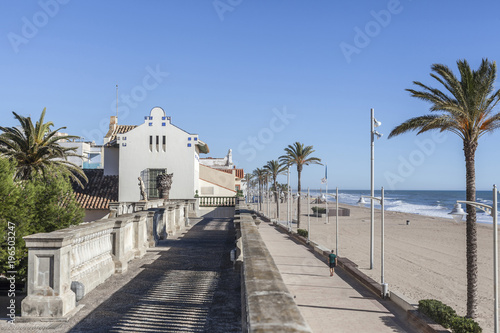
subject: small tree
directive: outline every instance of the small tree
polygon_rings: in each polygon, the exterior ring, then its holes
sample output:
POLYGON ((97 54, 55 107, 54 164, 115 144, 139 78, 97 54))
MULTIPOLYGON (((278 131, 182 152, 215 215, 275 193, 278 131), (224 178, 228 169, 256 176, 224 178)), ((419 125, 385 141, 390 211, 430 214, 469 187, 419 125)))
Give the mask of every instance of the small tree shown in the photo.
POLYGON ((84 215, 84 211, 76 200, 68 176, 58 174, 49 168, 44 176, 40 175, 34 175, 31 180, 14 181, 16 169, 16 163, 0 156, 0 268, 2 273, 13 269, 9 269, 9 256, 15 258, 16 269, 20 278, 25 279, 27 272, 27 251, 23 237, 31 234, 49 232, 64 228, 81 223, 84 215), (15 245, 10 247, 9 241, 8 235, 15 238, 15 245), (9 252, 9 247, 15 249, 14 257, 9 252))

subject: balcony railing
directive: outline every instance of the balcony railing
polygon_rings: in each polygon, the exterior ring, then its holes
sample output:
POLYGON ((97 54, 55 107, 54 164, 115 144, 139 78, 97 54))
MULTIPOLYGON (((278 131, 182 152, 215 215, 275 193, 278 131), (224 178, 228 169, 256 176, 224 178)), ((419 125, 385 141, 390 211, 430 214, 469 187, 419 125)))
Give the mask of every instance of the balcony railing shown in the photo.
POLYGON ((234 207, 236 203, 236 197, 199 197, 200 201, 199 206, 202 207, 234 207))

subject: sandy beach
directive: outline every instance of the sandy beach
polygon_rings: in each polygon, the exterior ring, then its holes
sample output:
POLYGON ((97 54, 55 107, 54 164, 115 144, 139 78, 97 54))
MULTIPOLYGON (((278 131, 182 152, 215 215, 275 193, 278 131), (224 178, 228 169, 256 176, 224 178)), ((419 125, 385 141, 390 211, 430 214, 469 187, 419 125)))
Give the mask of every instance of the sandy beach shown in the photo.
MULTIPOLYGON (((389 284, 389 290, 397 291, 416 304, 422 299, 432 298, 437 299, 454 308, 459 315, 465 315, 466 307, 466 246, 465 221, 458 224, 451 219, 438 218, 398 212, 385 211, 385 282, 389 284), (408 226, 406 220, 410 221, 408 226)), ((338 251, 340 257, 346 257, 359 265, 359 269, 377 281, 381 281, 381 259, 381 216, 379 210, 375 210, 374 243, 374 267, 370 271, 370 207, 364 208, 342 204, 338 207, 350 208, 350 216, 338 218, 338 251)), ((492 225, 478 224, 478 301, 479 317, 476 319, 485 332, 493 332, 493 240, 492 225)), ((325 215, 321 218, 310 216, 310 240, 331 249, 336 249, 336 216, 329 216, 329 224, 325 224, 325 215)), ((301 205, 301 229, 308 229, 308 216, 307 201, 303 199, 301 205)), ((286 220, 286 204, 280 204, 280 220, 286 220)), ((269 210, 271 219, 276 217, 276 204, 272 203, 269 210)), ((264 202, 262 212, 268 215, 268 206, 264 202)), ((292 214, 296 214, 297 202, 293 203, 292 214)), ((329 209, 335 209, 335 203, 329 203, 329 209)))

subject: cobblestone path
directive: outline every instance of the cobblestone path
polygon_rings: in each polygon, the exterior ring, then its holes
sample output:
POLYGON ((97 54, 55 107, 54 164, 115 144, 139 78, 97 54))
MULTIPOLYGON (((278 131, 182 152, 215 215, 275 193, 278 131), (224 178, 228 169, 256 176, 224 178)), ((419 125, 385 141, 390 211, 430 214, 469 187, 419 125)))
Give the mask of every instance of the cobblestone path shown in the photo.
POLYGON ((72 328, 69 332, 241 332, 241 315, 240 276, 233 270, 229 251, 234 248, 234 228, 231 219, 206 219, 202 220, 195 225, 181 238, 163 241, 151 251, 159 250, 158 258, 143 266, 144 270, 72 328), (162 247, 167 250, 161 252, 162 247))

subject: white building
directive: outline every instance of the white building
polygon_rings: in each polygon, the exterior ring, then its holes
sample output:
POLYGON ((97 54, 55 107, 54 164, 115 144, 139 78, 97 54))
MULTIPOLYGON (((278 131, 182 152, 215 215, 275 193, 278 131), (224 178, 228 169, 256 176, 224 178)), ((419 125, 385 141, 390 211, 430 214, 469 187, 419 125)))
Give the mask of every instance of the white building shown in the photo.
POLYGON ((162 108, 156 107, 145 118, 143 124, 136 126, 118 125, 116 117, 112 116, 109 130, 104 139, 104 176, 119 176, 119 187, 118 202, 136 202, 142 199, 139 185, 138 176, 143 179, 149 199, 159 198, 157 187, 157 176, 164 173, 169 174, 173 173, 173 181, 169 195, 169 199, 192 199, 199 188, 199 154, 209 152, 208 146, 200 140, 198 134, 189 133, 177 127, 171 123, 171 118, 167 116, 162 108))
POLYGON ((75 148, 75 154, 79 156, 70 156, 66 159, 70 162, 84 169, 97 169, 103 167, 102 163, 103 147, 102 145, 97 145, 93 142, 77 141, 62 141, 57 143, 64 148, 75 148))
POLYGON ((243 169, 237 169, 232 160, 232 150, 229 149, 228 154, 222 158, 214 158, 212 157, 200 158, 200 196, 235 196, 238 190, 243 190, 244 184, 240 181, 244 178, 244 173, 243 169))

